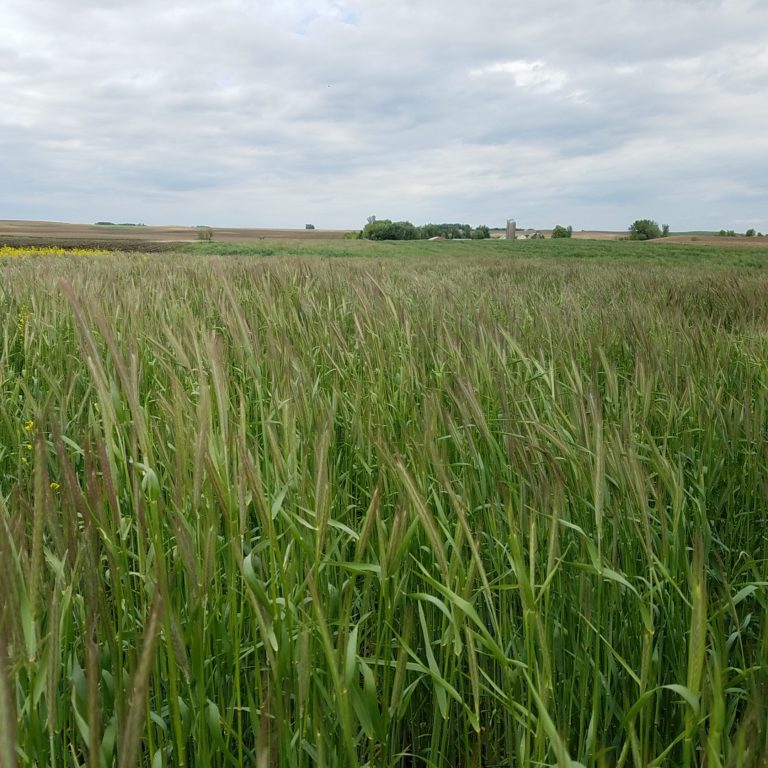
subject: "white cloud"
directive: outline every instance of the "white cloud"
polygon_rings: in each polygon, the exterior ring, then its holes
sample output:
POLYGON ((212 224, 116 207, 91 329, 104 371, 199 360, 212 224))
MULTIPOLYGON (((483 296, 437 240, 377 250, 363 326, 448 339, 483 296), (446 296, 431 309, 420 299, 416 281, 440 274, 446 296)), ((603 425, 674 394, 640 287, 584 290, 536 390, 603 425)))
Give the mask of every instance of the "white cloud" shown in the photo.
POLYGON ((562 0, 478 0, 470 5, 459 0, 265 0, 257 4, 243 0, 138 0, 124 7, 102 0, 7 0, 0 5, 0 218, 109 219, 219 224, 359 226, 368 215, 499 223, 510 213, 529 224, 571 223, 575 227, 624 227, 637 216, 655 216, 678 228, 699 228, 716 220, 719 228, 753 216, 755 228, 768 230, 765 207, 768 161, 763 130, 768 121, 768 6, 744 0, 588 0, 575 6, 562 0))
POLYGON ((527 61, 523 59, 503 62, 498 62, 479 68, 473 69, 469 72, 474 76, 479 76, 491 74, 510 75, 516 87, 521 88, 529 88, 544 93, 549 93, 561 90, 569 80, 568 74, 563 71, 550 68, 541 60, 527 61))

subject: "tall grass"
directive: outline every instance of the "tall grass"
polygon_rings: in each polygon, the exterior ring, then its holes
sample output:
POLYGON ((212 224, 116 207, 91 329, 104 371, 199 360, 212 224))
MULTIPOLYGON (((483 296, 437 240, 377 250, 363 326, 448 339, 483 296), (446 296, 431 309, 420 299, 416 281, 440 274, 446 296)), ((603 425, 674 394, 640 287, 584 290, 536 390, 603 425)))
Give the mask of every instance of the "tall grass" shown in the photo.
POLYGON ((108 259, 42 259, 4 265, 0 402, 0 763, 4 766, 570 766, 765 766, 768 753, 768 277, 757 271, 478 257, 471 260, 155 257, 125 256, 108 259))

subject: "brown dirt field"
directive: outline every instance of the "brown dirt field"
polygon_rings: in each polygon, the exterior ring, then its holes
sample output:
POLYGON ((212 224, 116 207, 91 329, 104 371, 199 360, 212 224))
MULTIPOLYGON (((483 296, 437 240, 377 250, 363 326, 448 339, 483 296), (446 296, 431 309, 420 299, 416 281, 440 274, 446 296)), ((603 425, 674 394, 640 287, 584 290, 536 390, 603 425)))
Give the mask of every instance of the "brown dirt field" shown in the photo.
POLYGON ((705 235, 677 235, 652 241, 659 244, 676 243, 730 247, 768 247, 768 237, 748 237, 742 236, 732 237, 728 237, 705 235))
MULTIPOLYGON (((75 224, 39 221, 0 220, 0 245, 4 240, 55 241, 64 244, 68 242, 157 242, 197 242, 199 229, 194 227, 166 226, 123 226, 75 224)), ((213 239, 217 242, 246 243, 269 239, 343 239, 346 230, 265 229, 249 228, 213 228, 213 239)))
POLYGON ((628 236, 628 232, 606 231, 574 231, 572 233, 572 239, 606 240, 619 240, 628 236))

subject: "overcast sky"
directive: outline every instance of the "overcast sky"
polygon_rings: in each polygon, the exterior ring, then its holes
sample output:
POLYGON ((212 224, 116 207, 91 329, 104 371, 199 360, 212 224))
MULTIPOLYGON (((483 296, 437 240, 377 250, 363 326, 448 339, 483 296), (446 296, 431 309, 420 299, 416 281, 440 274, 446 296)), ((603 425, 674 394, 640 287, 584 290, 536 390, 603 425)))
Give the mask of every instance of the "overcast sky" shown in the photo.
POLYGON ((454 221, 501 226, 509 215, 525 226, 573 225, 574 229, 626 229, 635 218, 653 218, 674 230, 768 228, 768 2, 761 0, 220 0, 2 0, 0 7, 0 218, 249 226, 357 228, 371 215, 420 223, 454 221))

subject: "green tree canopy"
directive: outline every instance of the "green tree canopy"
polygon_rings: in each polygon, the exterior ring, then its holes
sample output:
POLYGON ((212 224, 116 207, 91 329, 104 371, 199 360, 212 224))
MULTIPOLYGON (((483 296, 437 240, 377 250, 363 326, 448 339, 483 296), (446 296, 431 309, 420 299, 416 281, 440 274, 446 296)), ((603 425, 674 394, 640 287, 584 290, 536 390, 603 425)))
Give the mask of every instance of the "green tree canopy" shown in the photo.
POLYGON ((419 238, 419 234, 416 228, 411 222, 405 221, 394 222, 388 219, 378 220, 369 220, 363 229, 360 236, 362 239, 381 240, 413 240, 419 238))
POLYGON ((555 239, 560 238, 570 238, 572 235, 572 226, 564 227, 560 225, 556 225, 552 231, 551 237, 555 239))
POLYGON ((466 238, 483 239, 490 237, 490 230, 486 225, 481 225, 473 229, 469 224, 453 223, 434 224, 430 223, 417 227, 408 221, 402 221, 394 222, 388 219, 377 220, 374 216, 369 216, 367 222, 359 235, 360 239, 383 240, 402 240, 425 239, 436 237, 442 237, 448 239, 466 238))
POLYGON ((649 219, 636 220, 629 228, 630 234, 630 239, 637 240, 644 240, 655 239, 661 237, 662 231, 657 222, 649 219))

